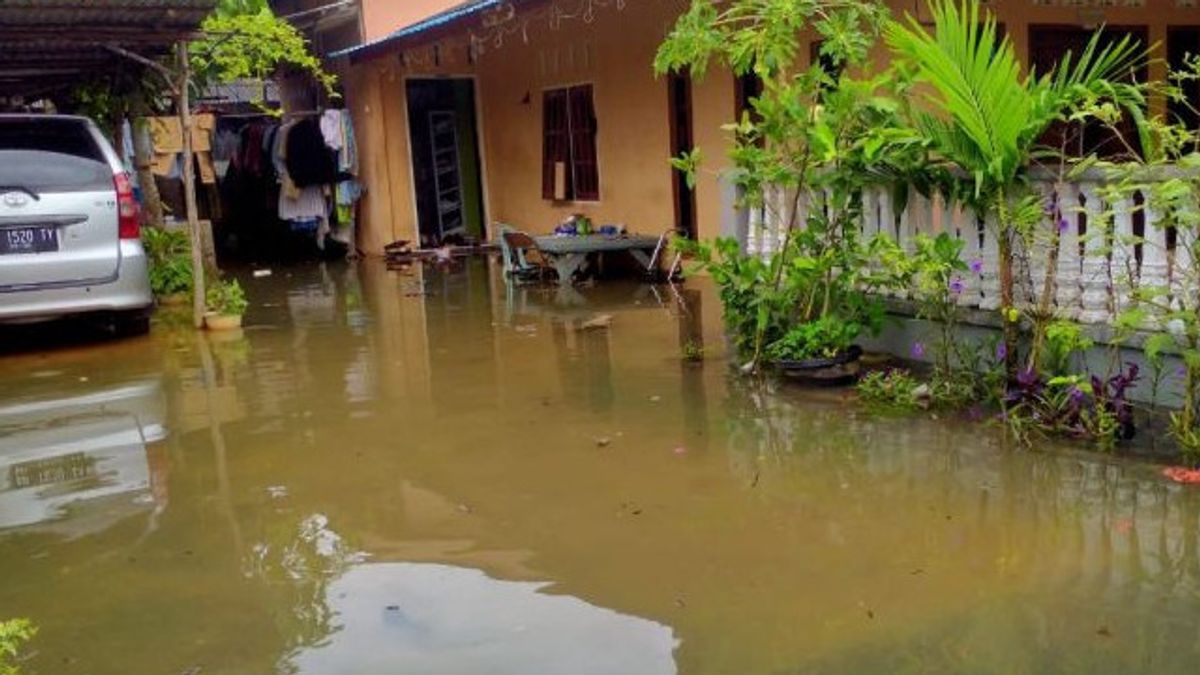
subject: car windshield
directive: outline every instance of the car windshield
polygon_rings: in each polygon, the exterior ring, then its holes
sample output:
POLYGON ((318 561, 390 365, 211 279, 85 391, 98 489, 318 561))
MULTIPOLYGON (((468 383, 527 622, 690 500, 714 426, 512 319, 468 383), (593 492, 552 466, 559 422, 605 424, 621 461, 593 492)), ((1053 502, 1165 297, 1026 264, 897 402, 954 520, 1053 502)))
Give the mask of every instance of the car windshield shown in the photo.
POLYGON ((13 119, 0 119, 0 191, 19 189, 34 193, 82 191, 109 189, 113 187, 112 172, 105 160, 105 156, 83 123, 76 120, 54 119, 17 118, 13 119))

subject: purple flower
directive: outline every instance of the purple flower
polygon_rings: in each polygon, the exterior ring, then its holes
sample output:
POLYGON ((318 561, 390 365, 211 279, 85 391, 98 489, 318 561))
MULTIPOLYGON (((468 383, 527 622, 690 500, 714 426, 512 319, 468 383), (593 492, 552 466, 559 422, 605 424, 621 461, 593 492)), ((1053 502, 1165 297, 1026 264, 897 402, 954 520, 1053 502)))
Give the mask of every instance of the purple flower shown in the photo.
POLYGON ((1182 365, 1176 369, 1175 374, 1177 377, 1182 379, 1186 377, 1187 373, 1187 367, 1182 365))
POLYGON ((1054 196, 1050 196, 1045 199, 1044 204, 1044 211, 1047 215, 1051 215, 1056 211, 1057 207, 1057 200, 1054 196))
POLYGON ((1071 401, 1076 405, 1080 405, 1084 402, 1085 395, 1084 391, 1078 387, 1073 387, 1069 395, 1071 401))
POLYGON ((981 259, 977 258, 973 259, 969 262, 969 269, 974 273, 979 275, 982 271, 983 267, 983 263, 981 259))
MULTIPOLYGON (((1037 373, 1031 368, 1027 368, 1017 372, 1017 381, 1018 385, 1025 389, 1040 388, 1040 379, 1037 373)), ((999 346, 1004 346, 1001 342, 999 346)))
POLYGON ((997 361, 1004 361, 1007 356, 1007 345, 1003 342, 998 342, 995 349, 995 356, 997 361))
POLYGON ((950 293, 956 296, 961 295, 965 289, 965 285, 962 279, 956 276, 949 281, 949 289, 950 293))
POLYGON ((1064 217, 1060 217, 1057 222, 1058 232, 1063 233, 1067 231, 1069 227, 1069 221, 1064 217))
POLYGON ((925 347, 922 342, 914 342, 911 348, 911 354, 913 358, 919 360, 924 358, 925 354, 925 347))

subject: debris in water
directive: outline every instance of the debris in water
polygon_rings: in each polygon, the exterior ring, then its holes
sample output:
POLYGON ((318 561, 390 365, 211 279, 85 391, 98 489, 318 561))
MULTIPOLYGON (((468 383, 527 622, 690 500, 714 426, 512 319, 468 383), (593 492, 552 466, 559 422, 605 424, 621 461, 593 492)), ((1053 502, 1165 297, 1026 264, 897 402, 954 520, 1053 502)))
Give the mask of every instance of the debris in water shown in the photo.
POLYGON ((463 503, 459 503, 457 509, 462 513, 467 514, 471 514, 474 510, 468 505, 463 503))
POLYGON ((648 398, 652 402, 657 402, 661 401, 661 396, 657 395, 653 395, 648 398))
POLYGON ((1105 637, 1112 637, 1112 634, 1110 630, 1106 625, 1102 625, 1097 629, 1096 634, 1105 637))
POLYGON ((273 485, 266 488, 268 495, 273 499, 280 499, 288 496, 288 490, 286 486, 282 485, 273 485))
POLYGON ((272 269, 257 269, 252 272, 254 278, 259 278, 268 277, 272 275, 272 269))
POLYGON ((589 330, 607 328, 611 326, 613 318, 612 314, 600 314, 580 324, 580 330, 589 330))
POLYGON ((673 452, 676 455, 684 455, 687 451, 685 447, 679 446, 674 449, 673 452))
POLYGON ((1184 484, 1200 484, 1200 469, 1189 469, 1184 467, 1176 466, 1163 469, 1162 474, 1169 479, 1177 483, 1184 484))
POLYGON ((599 447, 605 447, 611 444, 611 439, 607 437, 600 437, 595 439, 595 444, 599 447))
POLYGON ((932 394, 931 389, 928 384, 923 383, 912 390, 911 395, 917 406, 923 409, 928 409, 932 402, 932 394))

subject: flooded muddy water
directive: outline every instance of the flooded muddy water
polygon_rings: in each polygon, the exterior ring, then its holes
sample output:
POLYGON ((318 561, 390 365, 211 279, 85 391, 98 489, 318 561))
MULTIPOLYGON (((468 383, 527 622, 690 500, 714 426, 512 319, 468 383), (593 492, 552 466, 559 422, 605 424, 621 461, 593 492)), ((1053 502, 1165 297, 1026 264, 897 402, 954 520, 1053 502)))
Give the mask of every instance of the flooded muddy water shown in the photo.
POLYGON ((150 338, 12 350, 0 357, 0 618, 28 616, 41 628, 23 670, 45 675, 469 673, 1196 673, 1200 655, 1200 492, 1165 483, 1154 466, 1063 448, 1010 449, 994 428, 942 419, 872 417, 836 391, 806 391, 731 377, 715 294, 700 280, 679 287, 614 284, 576 290, 508 288, 494 268, 476 260, 455 271, 396 273, 372 262, 287 269, 244 281, 252 304, 241 333, 200 335, 162 315, 150 338), (699 365, 680 360, 688 344, 706 353, 699 365), (581 328, 598 315, 612 315, 607 327, 581 328))

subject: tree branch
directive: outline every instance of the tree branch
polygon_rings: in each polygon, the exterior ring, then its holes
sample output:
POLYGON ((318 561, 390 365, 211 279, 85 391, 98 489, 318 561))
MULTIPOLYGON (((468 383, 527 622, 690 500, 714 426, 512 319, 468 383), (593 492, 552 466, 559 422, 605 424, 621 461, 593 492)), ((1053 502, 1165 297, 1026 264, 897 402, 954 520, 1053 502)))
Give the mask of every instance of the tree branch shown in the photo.
POLYGON ((178 95, 179 88, 173 79, 173 74, 168 68, 157 62, 134 52, 128 50, 118 45, 110 43, 105 45, 106 49, 118 55, 139 63, 151 69, 161 76, 165 81, 168 87, 173 94, 178 95))

